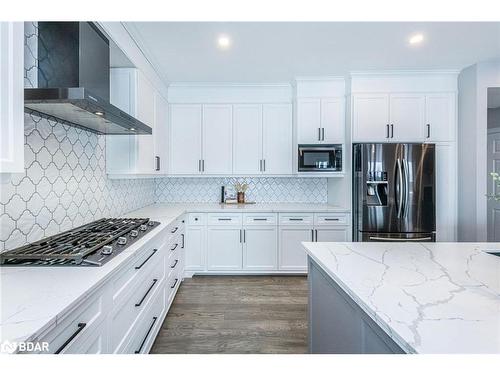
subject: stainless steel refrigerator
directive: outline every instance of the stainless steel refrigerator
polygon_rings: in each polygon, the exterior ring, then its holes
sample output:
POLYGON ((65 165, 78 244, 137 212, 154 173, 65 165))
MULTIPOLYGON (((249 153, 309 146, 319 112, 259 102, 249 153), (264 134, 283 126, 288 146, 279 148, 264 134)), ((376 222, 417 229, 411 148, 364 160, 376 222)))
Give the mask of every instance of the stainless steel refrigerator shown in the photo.
POLYGON ((399 144, 379 143, 375 144, 353 144, 353 241, 435 241, 435 201, 436 197, 435 180, 435 146, 431 144, 399 144))

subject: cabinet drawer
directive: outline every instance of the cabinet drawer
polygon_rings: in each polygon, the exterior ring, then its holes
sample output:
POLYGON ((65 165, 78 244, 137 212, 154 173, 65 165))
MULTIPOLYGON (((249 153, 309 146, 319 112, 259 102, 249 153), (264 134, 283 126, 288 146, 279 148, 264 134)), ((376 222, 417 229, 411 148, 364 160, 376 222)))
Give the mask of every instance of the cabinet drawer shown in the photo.
POLYGON ((279 216, 279 220, 280 224, 285 225, 312 225, 313 223, 313 214, 311 213, 280 213, 279 216))
POLYGON ((142 311, 145 311, 152 302, 152 297, 164 282, 165 266, 163 259, 155 267, 150 274, 145 277, 131 294, 124 304, 115 306, 111 317, 111 338, 110 343, 112 352, 120 351, 120 347, 124 344, 129 333, 133 328, 136 323, 138 317, 142 311))
POLYGON ((276 225, 277 223, 277 214, 269 213, 247 213, 243 214, 243 221, 244 225, 276 225))
POLYGON ((229 225, 233 226, 242 224, 242 214, 236 213, 229 213, 223 214, 215 213, 211 213, 209 214, 208 215, 208 225, 229 225))
POLYGON ((206 215, 202 213, 189 213, 188 216, 187 223, 190 225, 205 225, 206 221, 206 215))
POLYGON ((314 224, 317 225, 342 225, 344 226, 349 224, 348 221, 348 215, 344 213, 324 213, 326 214, 319 213, 315 213, 314 216, 314 224))
POLYGON ((102 292, 97 295, 78 307, 59 323, 49 332, 37 341, 44 341, 49 343, 49 353, 59 354, 70 353, 75 353, 80 346, 87 340, 95 329, 105 317, 104 306, 104 295, 102 292))
POLYGON ((158 328, 162 323, 163 312, 165 307, 165 295, 162 289, 165 287, 163 282, 160 289, 153 296, 152 302, 148 308, 141 316, 135 328, 132 332, 126 350, 123 352, 130 354, 139 354, 148 353, 155 339, 158 328))
POLYGON ((169 250, 165 250, 166 244, 162 244, 164 245, 155 247, 151 246, 145 251, 144 251, 132 262, 123 269, 117 277, 112 281, 113 289, 113 304, 120 304, 123 299, 127 297, 128 292, 132 289, 134 289, 141 279, 145 277, 154 268, 155 264, 162 263, 164 262, 164 253, 169 250))

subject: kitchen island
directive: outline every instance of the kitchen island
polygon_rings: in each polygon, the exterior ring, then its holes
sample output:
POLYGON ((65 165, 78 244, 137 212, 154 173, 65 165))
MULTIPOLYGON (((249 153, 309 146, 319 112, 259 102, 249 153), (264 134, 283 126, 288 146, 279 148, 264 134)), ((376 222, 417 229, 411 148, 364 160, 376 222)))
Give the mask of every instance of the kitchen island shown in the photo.
POLYGON ((489 250, 500 249, 500 244, 476 243, 318 243, 303 243, 308 256, 309 268, 309 351, 316 353, 500 353, 500 257, 488 254, 489 250))

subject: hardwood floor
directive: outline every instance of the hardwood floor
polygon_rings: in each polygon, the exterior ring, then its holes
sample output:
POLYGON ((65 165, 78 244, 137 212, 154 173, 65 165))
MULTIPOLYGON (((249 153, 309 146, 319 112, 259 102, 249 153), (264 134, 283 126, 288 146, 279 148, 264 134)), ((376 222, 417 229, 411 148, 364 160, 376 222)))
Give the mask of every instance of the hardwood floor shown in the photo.
POLYGON ((196 276, 191 279, 185 279, 180 288, 152 348, 150 353, 200 353, 307 353, 307 305, 308 301, 307 278, 303 276, 196 276))

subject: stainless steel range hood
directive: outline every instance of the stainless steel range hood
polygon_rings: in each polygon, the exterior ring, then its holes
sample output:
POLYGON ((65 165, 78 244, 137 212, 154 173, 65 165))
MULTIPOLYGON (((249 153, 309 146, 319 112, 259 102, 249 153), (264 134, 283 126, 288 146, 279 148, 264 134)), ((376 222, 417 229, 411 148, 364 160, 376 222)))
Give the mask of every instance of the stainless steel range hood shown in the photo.
POLYGON ((109 102, 109 41, 103 33, 93 24, 88 22, 38 22, 38 83, 37 88, 28 88, 24 90, 25 108, 27 112, 31 112, 46 118, 54 118, 64 123, 102 134, 152 134, 152 129, 147 125, 124 112, 109 102))

